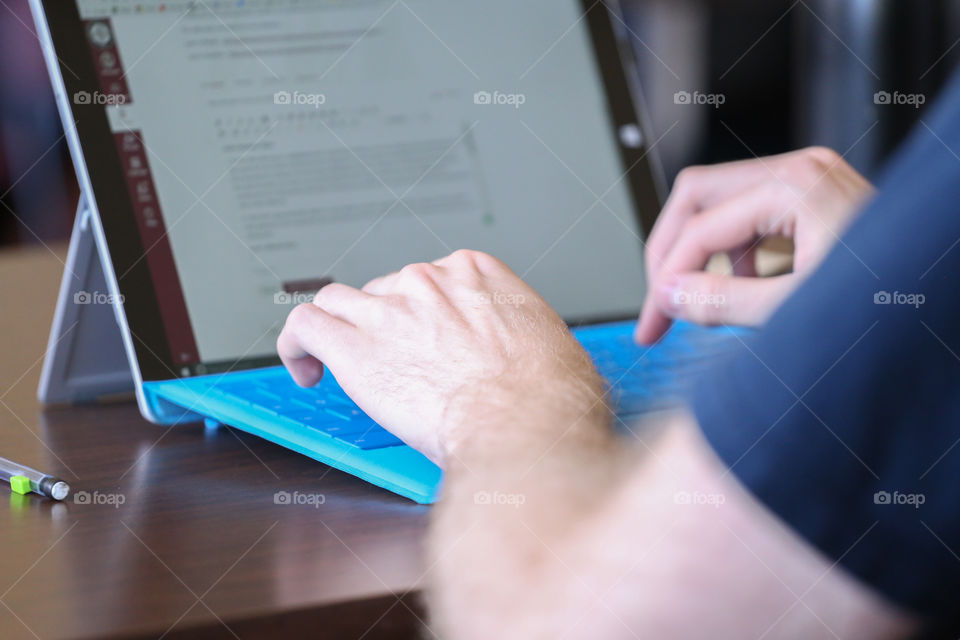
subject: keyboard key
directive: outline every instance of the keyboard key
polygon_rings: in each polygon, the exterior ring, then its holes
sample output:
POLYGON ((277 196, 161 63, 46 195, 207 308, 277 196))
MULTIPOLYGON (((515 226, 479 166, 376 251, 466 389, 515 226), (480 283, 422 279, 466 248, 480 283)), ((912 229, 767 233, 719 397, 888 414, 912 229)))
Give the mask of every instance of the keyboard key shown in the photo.
POLYGON ((283 397, 277 394, 272 392, 265 388, 260 386, 256 386, 253 390, 256 395, 263 397, 268 398, 273 401, 278 402, 283 402, 283 397))
POLYGON ((349 434, 337 438, 365 450, 382 448, 403 445, 404 443, 398 438, 384 429, 378 427, 365 433, 353 434, 349 434))
POLYGON ((382 430, 382 428, 371 420, 346 421, 337 420, 334 422, 326 421, 322 424, 314 428, 331 436, 341 439, 346 436, 358 436, 374 430, 382 430))
POLYGON ((324 409, 325 413, 336 418, 346 421, 350 421, 351 417, 348 413, 328 407, 324 409))
POLYGON ((312 403, 302 400, 295 398, 290 398, 290 404, 299 408, 306 411, 316 411, 317 409, 316 405, 312 403))

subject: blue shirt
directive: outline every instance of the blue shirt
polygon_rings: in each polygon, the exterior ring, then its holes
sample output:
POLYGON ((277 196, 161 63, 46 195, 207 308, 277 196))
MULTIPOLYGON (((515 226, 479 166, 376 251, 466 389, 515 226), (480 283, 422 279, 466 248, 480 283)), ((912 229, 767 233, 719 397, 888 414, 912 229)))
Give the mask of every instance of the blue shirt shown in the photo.
POLYGON ((816 271, 759 331, 697 384, 692 406, 708 441, 746 487, 805 538, 867 584, 902 606, 941 623, 954 615, 960 604, 960 77, 955 77, 937 106, 925 116, 881 178, 877 196, 816 271))

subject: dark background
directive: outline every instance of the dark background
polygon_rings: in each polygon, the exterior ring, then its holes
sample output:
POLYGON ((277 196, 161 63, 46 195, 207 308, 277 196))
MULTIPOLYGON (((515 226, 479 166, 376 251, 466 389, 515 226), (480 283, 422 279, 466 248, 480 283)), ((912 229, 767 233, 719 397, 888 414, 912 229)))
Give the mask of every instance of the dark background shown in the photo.
MULTIPOLYGON (((879 91, 923 94, 929 107, 960 54, 960 0, 723 0, 628 0, 624 4, 656 137, 674 127, 658 147, 669 180, 685 165, 771 154, 811 144, 823 144, 839 150, 856 167, 873 178, 885 158, 925 110, 904 106, 876 105, 872 96, 879 91), (726 102, 719 108, 676 105, 672 96, 678 91, 722 94, 726 102)), ((1 0, 0 5, 0 244, 47 242, 67 238, 77 197, 77 188, 26 0, 1 0)))

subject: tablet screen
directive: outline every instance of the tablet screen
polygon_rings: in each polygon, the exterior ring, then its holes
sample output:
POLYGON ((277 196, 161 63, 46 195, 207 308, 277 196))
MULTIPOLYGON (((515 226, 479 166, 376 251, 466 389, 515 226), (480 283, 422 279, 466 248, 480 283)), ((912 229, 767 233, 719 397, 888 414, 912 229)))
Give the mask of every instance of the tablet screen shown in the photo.
MULTIPOLYGON (((583 3, 572 0, 486 0, 479 2, 360 0, 351 1, 255 0, 180 2, 77 0, 78 13, 96 81, 70 96, 75 105, 104 114, 140 243, 140 258, 115 267, 122 291, 129 272, 148 270, 171 365, 178 376, 209 372, 230 363, 273 356, 276 337, 288 312, 327 281, 358 285, 412 262, 433 260, 462 247, 486 251, 504 260, 569 320, 627 316, 639 310, 643 295, 642 214, 656 215, 657 200, 645 158, 640 179, 629 177, 624 146, 641 159, 647 142, 635 123, 616 123, 603 66, 618 62, 599 59, 583 3)), ((89 172, 107 171, 86 153, 89 172)), ((105 226, 111 224, 98 198, 105 226)))

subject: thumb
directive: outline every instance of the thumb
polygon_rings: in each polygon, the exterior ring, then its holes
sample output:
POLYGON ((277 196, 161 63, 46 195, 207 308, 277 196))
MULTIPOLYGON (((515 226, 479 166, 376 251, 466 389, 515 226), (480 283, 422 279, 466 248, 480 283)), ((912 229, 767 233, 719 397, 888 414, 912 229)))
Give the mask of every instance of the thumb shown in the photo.
POLYGON ((701 272, 693 272, 679 275, 656 285, 654 296, 655 304, 667 317, 686 320, 705 325, 718 325, 725 324, 747 326, 761 325, 789 294, 793 289, 795 274, 766 278, 737 277, 701 272))

